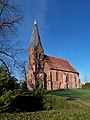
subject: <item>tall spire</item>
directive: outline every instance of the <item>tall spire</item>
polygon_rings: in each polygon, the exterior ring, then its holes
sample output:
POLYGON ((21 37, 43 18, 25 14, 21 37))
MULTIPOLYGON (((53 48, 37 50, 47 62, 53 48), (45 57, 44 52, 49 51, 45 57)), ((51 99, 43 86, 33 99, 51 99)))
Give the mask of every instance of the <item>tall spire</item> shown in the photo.
POLYGON ((41 46, 42 46, 40 38, 38 27, 36 21, 36 20, 35 18, 33 31, 32 33, 30 46, 31 44, 34 50, 36 48, 38 44, 41 44, 41 46))

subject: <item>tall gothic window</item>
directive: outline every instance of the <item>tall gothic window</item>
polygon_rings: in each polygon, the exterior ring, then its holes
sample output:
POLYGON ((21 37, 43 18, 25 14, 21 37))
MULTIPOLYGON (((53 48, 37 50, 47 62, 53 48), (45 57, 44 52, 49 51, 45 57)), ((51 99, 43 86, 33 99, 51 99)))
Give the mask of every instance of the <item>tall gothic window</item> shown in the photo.
POLYGON ((40 52, 39 57, 39 59, 42 59, 42 56, 40 52))
POLYGON ((75 87, 77 87, 77 80, 75 76, 75 87))
POLYGON ((52 73, 50 71, 50 78, 52 81, 52 73))
POLYGON ((38 54, 36 52, 36 58, 38 58, 38 54))
POLYGON ((56 71, 56 81, 58 81, 58 71, 56 71))
POLYGON ((69 82, 69 75, 67 73, 66 78, 66 82, 69 82))

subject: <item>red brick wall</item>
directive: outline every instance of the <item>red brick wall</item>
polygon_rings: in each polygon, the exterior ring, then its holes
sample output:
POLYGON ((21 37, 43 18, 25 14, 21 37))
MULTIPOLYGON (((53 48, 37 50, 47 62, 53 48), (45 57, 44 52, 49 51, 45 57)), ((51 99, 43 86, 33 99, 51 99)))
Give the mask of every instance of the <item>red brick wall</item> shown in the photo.
POLYGON ((81 87, 79 83, 79 77, 78 73, 67 72, 63 71, 51 70, 48 68, 48 64, 47 66, 46 64, 44 70, 47 75, 47 89, 51 89, 50 88, 55 90, 58 89, 68 89, 66 88, 71 89, 80 88, 81 87), (58 81, 56 81, 56 72, 58 72, 58 81), (51 72, 51 78, 50 77, 49 73, 50 74, 51 72), (68 81, 66 77, 66 76, 68 76, 68 81), (50 87, 51 84, 52 87, 50 87), (51 81, 49 80, 51 79, 51 81))

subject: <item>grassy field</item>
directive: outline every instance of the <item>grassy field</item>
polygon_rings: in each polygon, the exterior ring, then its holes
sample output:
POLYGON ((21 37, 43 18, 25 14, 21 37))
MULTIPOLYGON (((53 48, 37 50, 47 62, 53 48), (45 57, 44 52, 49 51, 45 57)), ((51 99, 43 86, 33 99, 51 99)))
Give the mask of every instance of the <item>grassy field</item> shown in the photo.
POLYGON ((76 90, 66 90, 50 91, 46 91, 46 95, 43 97, 45 98, 43 102, 44 105, 46 110, 42 111, 30 112, 11 113, 4 113, 0 114, 0 120, 13 120, 11 119, 16 120, 90 120, 90 89, 78 89, 76 90))
POLYGON ((15 113, 11 114, 7 113, 2 114, 0 117, 1 120, 90 120, 90 114, 87 112, 76 110, 78 111, 74 110, 60 110, 62 111, 56 110, 52 110, 48 111, 44 111, 40 112, 41 111, 36 112, 32 112, 32 113, 29 112, 25 113, 27 112, 21 113, 15 113))
POLYGON ((47 91, 46 94, 56 95, 59 96, 63 96, 68 98, 68 97, 81 99, 82 100, 86 100, 84 99, 88 100, 89 99, 90 101, 90 89, 74 89, 70 90, 61 90, 53 91, 55 90, 49 91, 47 91))
POLYGON ((69 103, 69 107, 73 107, 74 110, 76 105, 77 107, 78 105, 79 110, 81 107, 81 109, 88 110, 90 109, 90 89, 73 89, 71 90, 63 90, 59 91, 61 90, 57 91, 47 91, 46 94, 54 95, 59 96, 65 97, 67 100, 68 105, 69 103))

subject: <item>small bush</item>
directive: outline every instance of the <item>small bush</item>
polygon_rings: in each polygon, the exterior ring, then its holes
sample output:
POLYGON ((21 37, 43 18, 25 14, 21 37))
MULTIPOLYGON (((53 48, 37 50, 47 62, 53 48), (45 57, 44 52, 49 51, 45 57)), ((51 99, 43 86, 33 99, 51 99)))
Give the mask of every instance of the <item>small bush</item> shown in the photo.
POLYGON ((46 95, 48 96, 44 96, 43 101, 43 105, 45 110, 50 110, 51 109, 56 110, 60 110, 64 108, 65 108, 67 103, 66 102, 66 98, 60 96, 50 95, 46 95))
POLYGON ((35 96, 41 96, 45 94, 45 89, 43 88, 43 84, 41 78, 40 80, 36 80, 36 82, 34 90, 32 91, 32 95, 35 96))
POLYGON ((9 113, 10 111, 12 112, 16 112, 14 111, 19 112, 31 112, 38 111, 49 110, 53 109, 51 110, 59 110, 64 109, 67 103, 65 98, 58 96, 51 95, 47 96, 49 95, 39 96, 21 96, 19 95, 12 100, 14 101, 11 101, 9 106, 8 109, 9 113))
POLYGON ((90 89, 90 83, 84 83, 86 84, 81 87, 84 89, 90 89))

